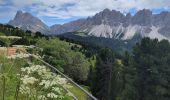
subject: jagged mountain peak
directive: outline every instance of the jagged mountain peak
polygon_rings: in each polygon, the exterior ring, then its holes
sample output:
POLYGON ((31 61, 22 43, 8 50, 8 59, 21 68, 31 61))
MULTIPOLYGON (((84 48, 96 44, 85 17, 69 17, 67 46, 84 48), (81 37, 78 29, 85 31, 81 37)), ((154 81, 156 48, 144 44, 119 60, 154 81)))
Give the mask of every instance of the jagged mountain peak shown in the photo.
POLYGON ((16 14, 16 18, 18 16, 20 16, 24 13, 20 10, 18 10, 16 14))
POLYGON ((133 16, 132 23, 137 25, 146 26, 151 26, 152 25, 151 21, 152 23, 152 12, 151 11, 147 9, 142 9, 144 10, 140 10, 133 16))
POLYGON ((8 24, 12 25, 16 27, 19 27, 24 30, 31 30, 33 32, 37 32, 37 31, 41 32, 45 34, 49 34, 49 27, 45 24, 38 18, 27 12, 17 11, 17 12, 13 20, 10 20, 8 24))
POLYGON ((31 21, 35 21, 39 22, 37 21, 42 22, 41 20, 31 14, 27 12, 23 12, 19 10, 18 12, 17 10, 17 12, 14 19, 15 20, 29 21, 33 22, 31 21))
POLYGON ((148 9, 141 9, 143 10, 139 10, 136 14, 143 13, 144 14, 148 14, 146 13, 152 14, 152 11, 148 9))
MULTIPOLYGON (((88 33, 88 35, 90 35, 100 37, 112 38, 121 39, 125 40, 133 38, 134 35, 135 37, 135 34, 139 34, 142 36, 148 36, 152 38, 165 39, 169 39, 165 37, 170 37, 170 13, 168 12, 163 12, 159 14, 154 14, 148 9, 139 10, 133 17, 130 13, 128 13, 125 15, 119 11, 107 9, 104 9, 104 10, 98 13, 91 17, 88 17, 85 21, 81 22, 80 22, 79 26, 76 25, 74 26, 73 22, 66 24, 72 25, 68 32, 72 31, 72 32, 76 31, 80 31, 88 33)), ((62 34, 60 33, 61 31, 59 30, 68 30, 68 27, 64 25, 59 27, 62 29, 56 30, 52 33, 56 33, 55 32, 62 34)), ((64 31, 65 34, 68 31, 64 31)), ((74 23, 76 22, 75 20, 74 23)))
POLYGON ((127 13, 126 16, 127 17, 132 17, 131 13, 127 13))
POLYGON ((120 23, 118 22, 122 22, 125 17, 120 11, 112 10, 108 9, 104 9, 104 10, 100 12, 89 18, 88 17, 89 23, 89 24, 96 25, 105 24, 112 25, 116 24, 116 25, 120 23))

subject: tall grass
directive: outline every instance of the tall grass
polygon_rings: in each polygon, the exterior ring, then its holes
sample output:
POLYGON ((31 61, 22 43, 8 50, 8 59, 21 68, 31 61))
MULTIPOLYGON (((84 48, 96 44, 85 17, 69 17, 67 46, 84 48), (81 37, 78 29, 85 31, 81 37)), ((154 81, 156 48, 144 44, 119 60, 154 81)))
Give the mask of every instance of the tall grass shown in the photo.
POLYGON ((11 60, 8 59, 3 56, 0 56, 0 100, 14 100, 11 98, 16 98, 17 90, 16 92, 17 85, 19 81, 17 74, 20 72, 20 67, 25 65, 26 63, 25 61, 21 59, 17 59, 11 60))

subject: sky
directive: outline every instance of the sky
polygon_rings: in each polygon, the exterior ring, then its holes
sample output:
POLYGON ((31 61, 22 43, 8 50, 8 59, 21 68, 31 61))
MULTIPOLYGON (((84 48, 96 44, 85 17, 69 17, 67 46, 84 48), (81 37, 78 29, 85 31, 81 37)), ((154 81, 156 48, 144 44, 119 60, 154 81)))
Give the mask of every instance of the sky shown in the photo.
POLYGON ((45 23, 49 26, 53 25, 54 24, 61 24, 69 22, 78 19, 83 18, 87 18, 88 16, 92 16, 106 8, 110 9, 111 10, 116 10, 120 11, 125 14, 129 12, 135 15, 136 11, 146 8, 144 9, 149 9, 153 11, 153 13, 159 13, 162 11, 170 11, 170 0, 0 0, 0 23, 6 23, 10 20, 13 19, 17 11, 20 10, 24 12, 28 12, 35 16, 39 18, 45 23))

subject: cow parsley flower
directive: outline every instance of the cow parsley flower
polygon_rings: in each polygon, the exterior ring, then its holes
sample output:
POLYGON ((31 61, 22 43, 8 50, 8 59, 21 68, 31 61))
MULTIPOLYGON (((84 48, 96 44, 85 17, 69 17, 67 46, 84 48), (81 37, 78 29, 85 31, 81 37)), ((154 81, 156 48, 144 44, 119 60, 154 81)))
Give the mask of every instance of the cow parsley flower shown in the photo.
POLYGON ((58 96, 58 95, 55 94, 51 92, 52 93, 48 93, 47 96, 47 97, 52 98, 56 98, 57 100, 58 96))
POLYGON ((40 100, 47 100, 46 96, 42 95, 39 95, 38 98, 40 100))
POLYGON ((22 71, 21 78, 21 83, 22 81, 20 92, 23 94, 30 95, 30 96, 34 95, 34 91, 36 96, 37 92, 36 94, 37 90, 41 90, 38 93, 38 100, 47 100, 49 98, 57 99, 61 99, 63 98, 65 94, 63 93, 64 89, 61 87, 63 86, 65 87, 67 83, 67 80, 59 75, 53 74, 55 73, 50 72, 50 70, 45 67, 47 66, 39 65, 31 65, 33 66, 22 68, 21 69, 21 73, 22 71), (31 91, 31 95, 30 93, 31 91))
POLYGON ((6 58, 10 59, 23 58, 27 58, 31 56, 31 54, 20 53, 16 53, 16 54, 9 56, 6 58))
POLYGON ((26 75, 22 78, 21 79, 24 85, 25 84, 33 84, 37 81, 39 80, 34 77, 30 77, 27 75, 26 75))

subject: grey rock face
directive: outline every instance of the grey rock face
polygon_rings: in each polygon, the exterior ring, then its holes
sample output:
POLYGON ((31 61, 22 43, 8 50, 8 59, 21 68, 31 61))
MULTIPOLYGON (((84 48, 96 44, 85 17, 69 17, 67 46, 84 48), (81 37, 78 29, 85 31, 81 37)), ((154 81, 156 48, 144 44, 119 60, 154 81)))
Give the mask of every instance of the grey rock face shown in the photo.
POLYGON ((170 38, 170 26, 166 26, 161 28, 160 29, 158 32, 165 36, 165 37, 170 38))
POLYGON ((151 38, 166 39, 170 40, 170 12, 162 12, 159 14, 151 14, 153 13, 149 10, 145 9, 139 11, 133 16, 129 13, 125 15, 118 11, 106 9, 104 9, 104 10, 98 13, 93 16, 86 19, 81 19, 67 23, 66 23, 62 25, 57 24, 50 27, 49 27, 36 17, 33 16, 29 13, 23 13, 22 11, 18 11, 14 19, 9 22, 9 24, 14 26, 19 27, 25 30, 30 30, 34 32, 39 31, 45 34, 51 34, 55 35, 62 34, 68 32, 74 32, 76 31, 89 33, 87 34, 93 36, 110 38, 121 39, 125 40, 133 38, 134 35, 135 37, 135 34, 140 34, 140 35, 145 37, 146 36, 151 38))
POLYGON ((85 20, 86 19, 79 19, 79 20, 68 23, 61 25, 57 24, 50 27, 51 33, 56 35, 68 32, 72 32, 76 31, 81 30, 82 26, 83 27, 85 20))
POLYGON ((129 12, 125 17, 123 21, 124 24, 122 24, 126 27, 130 25, 132 18, 132 16, 129 12))
POLYGON ((112 11, 108 9, 104 9, 103 11, 98 13, 94 16, 90 18, 86 19, 88 20, 87 24, 88 23, 92 25, 99 25, 104 24, 112 26, 116 26, 121 24, 119 23, 122 23, 124 18, 126 17, 121 13, 118 11, 112 10, 112 11))
POLYGON ((151 14, 153 13, 149 10, 145 9, 139 11, 133 16, 129 13, 125 15, 118 11, 106 9, 105 9, 101 12, 100 12, 93 16, 83 20, 84 21, 76 21, 65 24, 60 26, 60 28, 56 28, 52 27, 50 28, 56 31, 52 32, 55 34, 55 33, 59 34, 72 31, 80 31, 87 32, 89 36, 90 35, 91 35, 99 37, 113 38, 126 40, 127 39, 131 39, 135 34, 139 34, 142 36, 147 36, 152 38, 165 39, 170 39, 170 12, 163 12, 159 14, 151 14), (75 23, 79 23, 80 24, 75 24, 75 23))
POLYGON ((8 22, 10 23, 7 23, 16 27, 22 28, 24 30, 31 30, 32 32, 36 32, 38 31, 42 33, 47 34, 49 33, 49 29, 47 25, 44 24, 41 20, 36 17, 32 16, 31 14, 26 12, 26 13, 21 12, 23 11, 18 11, 16 14, 15 18, 12 20, 8 22))
POLYGON ((164 12, 166 11, 162 12, 159 14, 157 14, 153 15, 153 20, 152 18, 153 22, 152 21, 153 25, 158 26, 164 26, 162 27, 167 26, 169 26, 170 24, 170 12, 164 12))
POLYGON ((144 9, 139 11, 133 16, 132 20, 132 24, 143 26, 151 26, 152 22, 151 24, 152 20, 152 12, 149 10, 144 9))

